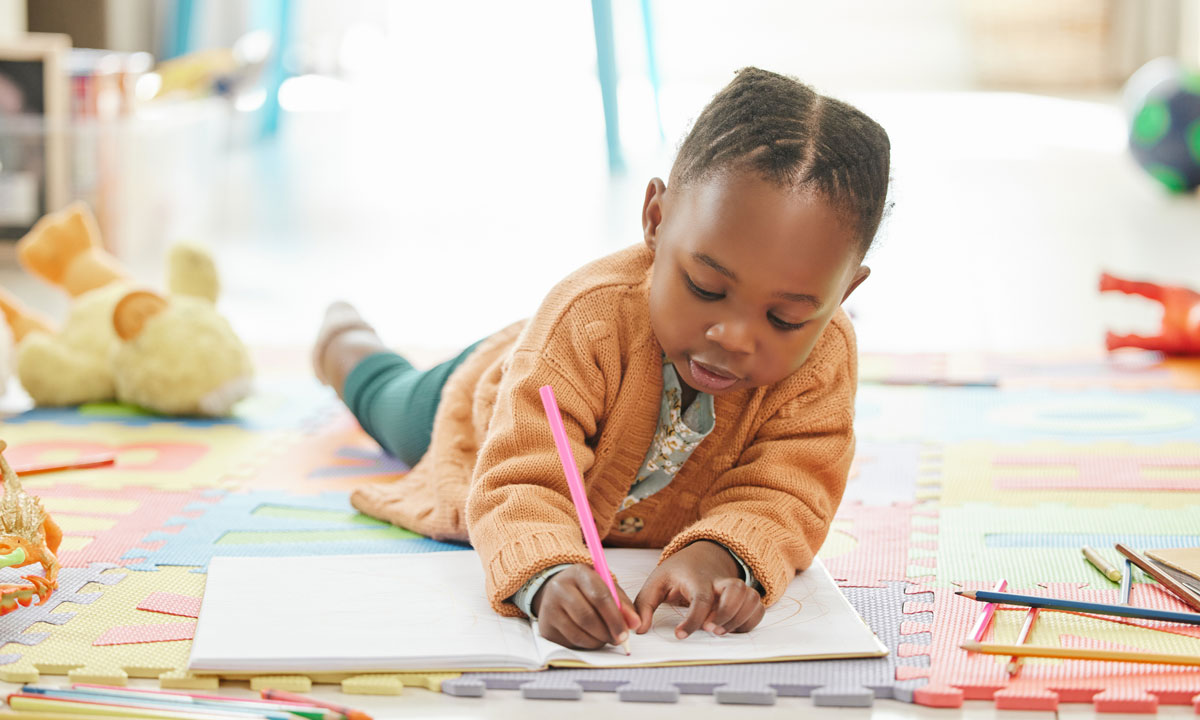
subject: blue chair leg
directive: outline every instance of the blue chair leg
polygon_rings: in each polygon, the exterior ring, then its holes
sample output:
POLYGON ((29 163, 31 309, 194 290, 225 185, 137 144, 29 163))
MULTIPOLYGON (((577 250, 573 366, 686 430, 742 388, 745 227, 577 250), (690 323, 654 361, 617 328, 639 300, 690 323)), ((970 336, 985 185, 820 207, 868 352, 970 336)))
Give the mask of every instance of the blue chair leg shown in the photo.
POLYGON ((175 3, 166 3, 166 24, 164 36, 164 45, 161 51, 162 61, 186 54, 194 49, 191 35, 192 21, 194 17, 194 7, 193 0, 177 0, 175 3))
POLYGON ((661 85, 655 48, 653 14, 651 4, 652 0, 641 0, 641 7, 645 38, 648 76, 652 87, 657 126, 661 142, 666 139, 662 118, 660 99, 660 91, 661 85))
POLYGON ((264 87, 266 95, 261 118, 260 137, 268 137, 274 135, 278 129, 280 113, 278 94, 286 74, 282 63, 290 40, 290 28, 291 0, 256 0, 252 5, 254 12, 251 23, 252 27, 264 29, 271 33, 274 41, 271 56, 264 70, 264 87))
POLYGON ((617 97, 616 89, 617 81, 611 0, 592 0, 592 6, 599 76, 605 121, 608 156, 610 172, 616 173, 624 171, 625 167, 621 146, 617 97))

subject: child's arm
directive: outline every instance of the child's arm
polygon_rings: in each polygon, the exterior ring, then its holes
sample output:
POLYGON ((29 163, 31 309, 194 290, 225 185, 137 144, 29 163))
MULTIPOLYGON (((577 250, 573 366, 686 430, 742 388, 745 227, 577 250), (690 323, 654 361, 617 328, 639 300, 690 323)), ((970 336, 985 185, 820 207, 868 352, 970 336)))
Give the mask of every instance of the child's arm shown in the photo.
MULTIPOLYGON (((718 477, 699 503, 700 519, 678 534, 664 549, 663 560, 635 602, 644 627, 655 606, 685 594, 718 595, 708 574, 700 566, 700 559, 687 556, 676 559, 704 539, 718 543, 746 563, 763 589, 764 601, 768 606, 779 599, 797 571, 808 567, 825 538, 843 492, 854 451, 853 402, 856 379, 852 330, 834 325, 830 326, 832 346, 820 361, 804 371, 806 390, 783 402, 757 430, 735 466, 718 477)), ((679 628, 689 632, 714 620, 711 613, 708 618, 690 616, 679 628)), ((735 568, 726 571, 734 577, 740 577, 735 568)), ((717 604, 716 612, 731 612, 717 604)))

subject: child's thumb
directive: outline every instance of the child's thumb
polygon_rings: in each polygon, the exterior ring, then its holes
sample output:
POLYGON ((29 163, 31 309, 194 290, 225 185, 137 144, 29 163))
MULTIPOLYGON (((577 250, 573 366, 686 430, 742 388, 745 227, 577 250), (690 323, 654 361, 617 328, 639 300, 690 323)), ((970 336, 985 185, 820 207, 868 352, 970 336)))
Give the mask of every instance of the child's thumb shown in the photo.
POLYGON ((618 586, 618 592, 621 600, 620 609, 627 628, 634 629, 640 625, 640 619, 633 603, 623 589, 618 586))

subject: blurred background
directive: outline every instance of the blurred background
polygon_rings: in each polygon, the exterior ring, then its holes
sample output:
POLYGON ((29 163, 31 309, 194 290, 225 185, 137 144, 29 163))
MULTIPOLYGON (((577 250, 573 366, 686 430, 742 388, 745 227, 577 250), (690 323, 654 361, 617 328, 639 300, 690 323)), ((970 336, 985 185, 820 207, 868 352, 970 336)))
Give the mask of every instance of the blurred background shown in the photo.
POLYGON ((309 341, 329 300, 347 298, 395 345, 434 358, 532 312, 547 289, 578 265, 640 240, 640 208, 647 180, 668 175, 675 148, 704 104, 742 66, 755 65, 793 76, 861 107, 888 128, 893 144, 893 207, 868 262, 875 273, 849 301, 863 350, 897 352, 1102 350, 1105 329, 1154 333, 1162 310, 1147 301, 1098 294, 1101 270, 1167 283, 1200 285, 1200 199, 1133 160, 1128 135, 1143 92, 1129 78, 1149 61, 1169 57, 1159 76, 1200 65, 1200 0, 592 0, 392 2, 376 0, 0 0, 0 74, 39 59, 61 77, 63 103, 51 100, 52 81, 42 75, 43 104, 0 103, 0 224, 0 285, 56 318, 65 315, 66 299, 23 273, 11 258, 11 244, 42 212, 82 198, 96 210, 106 246, 148 284, 161 285, 166 248, 176 239, 196 240, 213 248, 225 283, 220 307, 251 344, 301 346, 309 341))

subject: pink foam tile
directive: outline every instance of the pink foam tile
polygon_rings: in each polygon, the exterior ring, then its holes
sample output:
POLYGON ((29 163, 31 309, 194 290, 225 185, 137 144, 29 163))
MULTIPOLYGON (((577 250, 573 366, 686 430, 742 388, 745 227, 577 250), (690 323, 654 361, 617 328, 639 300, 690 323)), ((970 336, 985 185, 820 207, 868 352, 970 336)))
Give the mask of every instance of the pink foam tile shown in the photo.
POLYGON ((992 461, 996 471, 993 481, 996 488, 1003 490, 1071 489, 1108 490, 1144 490, 1193 492, 1200 484, 1200 451, 1193 457, 1156 455, 1151 449, 1139 455, 1088 454, 1068 455, 999 455, 992 461), (1147 472, 1161 469, 1188 470, 1187 474, 1155 477, 1147 472), (1022 474, 1004 475, 1004 470, 1024 470, 1030 468, 1046 468, 1036 475, 1022 474), (1063 468, 1059 474, 1049 472, 1050 468, 1063 468))
POLYGON ((129 549, 139 546, 144 536, 154 531, 164 531, 167 522, 175 518, 198 516, 196 512, 185 512, 185 508, 194 504, 214 501, 207 490, 162 490, 149 487, 129 486, 116 489, 95 488, 79 485, 62 484, 39 487, 36 492, 53 516, 63 521, 72 516, 77 516, 107 519, 113 524, 107 529, 73 531, 68 528, 65 532, 66 537, 86 537, 90 539, 83 547, 74 550, 64 549, 58 553, 58 558, 63 567, 86 567, 93 562, 125 563, 123 556, 129 549), (60 498, 74 500, 97 500, 95 510, 55 511, 54 500, 60 498), (111 501, 127 502, 134 508, 128 512, 113 511, 111 501))
POLYGON ((166 592, 155 592, 148 596, 138 605, 136 609, 198 619, 201 604, 201 598, 166 592))
MULTIPOLYGON (((1175 666, 1095 661, 1066 661, 1053 665, 1028 663, 1016 678, 1009 678, 1003 660, 989 655, 966 653, 960 647, 983 604, 954 595, 955 588, 912 587, 909 592, 933 592, 934 602, 909 601, 904 608, 906 614, 933 612, 934 622, 905 622, 901 628, 902 636, 928 632, 932 638, 930 644, 902 643, 897 650, 900 656, 929 655, 929 667, 900 668, 906 677, 928 677, 928 684, 914 692, 915 703, 936 707, 958 707, 966 699, 993 699, 999 709, 1054 710, 1061 702, 1092 702, 1097 712, 1155 713, 1160 704, 1194 705, 1200 713, 1200 672, 1175 666)), ((1104 603, 1116 603, 1118 590, 1065 584, 1048 584, 1038 595, 1104 603)), ((1135 585, 1133 604, 1151 608, 1179 610, 1179 602, 1147 585, 1135 585)), ((1115 625, 1167 630, 1173 633, 1196 637, 1199 629, 1158 622, 1112 618, 1115 625)), ((1118 643, 1102 638, 1064 634, 1059 637, 1063 645, 1081 647, 1123 647, 1118 643)), ((962 589, 984 589, 989 582, 965 584, 962 589)))
POLYGON ((175 623, 154 625, 136 625, 116 626, 108 629, 91 644, 96 646, 134 644, 186 640, 192 640, 196 624, 192 622, 175 623))
MULTIPOLYGON (((850 527, 846 532, 856 540, 856 546, 851 552, 826 560, 826 567, 840 585, 854 587, 881 587, 888 581, 907 581, 914 516, 937 517, 935 512, 917 509, 911 504, 896 504, 888 506, 871 506, 860 503, 846 503, 839 508, 836 520, 850 523, 850 527)), ((922 545, 927 548, 932 543, 923 540, 922 545)), ((933 558, 921 558, 914 564, 921 564, 920 560, 933 560, 933 558)))

